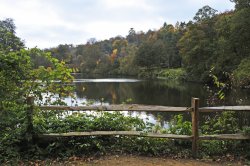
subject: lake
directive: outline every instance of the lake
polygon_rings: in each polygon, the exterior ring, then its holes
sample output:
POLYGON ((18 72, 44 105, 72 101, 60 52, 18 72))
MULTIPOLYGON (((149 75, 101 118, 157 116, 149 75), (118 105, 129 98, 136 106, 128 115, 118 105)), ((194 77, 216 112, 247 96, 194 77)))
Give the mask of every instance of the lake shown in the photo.
MULTIPOLYGON (((141 104, 154 105, 177 106, 182 106, 186 107, 190 106, 192 96, 194 97, 200 98, 200 106, 209 106, 209 100, 211 95, 208 91, 204 85, 196 83, 171 81, 157 79, 145 80, 147 79, 124 78, 107 78, 87 79, 77 78, 77 76, 74 82, 76 87, 75 94, 77 98, 78 104, 81 105, 87 101, 98 104, 102 102, 107 104, 120 104, 125 102, 130 103, 141 104)), ((234 89, 226 93, 225 101, 220 102, 217 104, 230 105, 245 105, 250 104, 250 89, 234 89)), ((71 105, 70 103, 67 104, 71 105)))
MULTIPOLYGON (((74 83, 76 87, 75 93, 77 100, 72 102, 70 98, 66 99, 67 104, 72 106, 76 105, 85 105, 86 103, 98 105, 103 104, 120 104, 124 103, 133 104, 159 105, 170 106, 179 106, 190 107, 191 103, 191 98, 194 97, 200 98, 200 106, 208 106, 211 101, 211 95, 208 91, 204 85, 196 83, 184 82, 170 81, 166 80, 154 79, 146 80, 148 79, 126 78, 93 78, 89 79, 83 78, 76 76, 74 83)), ((215 105, 236 105, 250 105, 250 90, 244 89, 233 89, 226 93, 225 101, 215 102, 215 105)), ((144 119, 149 119, 150 122, 155 123, 157 119, 158 114, 154 113, 133 113, 133 117, 138 115, 144 119)), ((168 121, 173 113, 169 114, 164 114, 164 121, 168 121)), ((191 117, 188 114, 187 117, 191 117)))

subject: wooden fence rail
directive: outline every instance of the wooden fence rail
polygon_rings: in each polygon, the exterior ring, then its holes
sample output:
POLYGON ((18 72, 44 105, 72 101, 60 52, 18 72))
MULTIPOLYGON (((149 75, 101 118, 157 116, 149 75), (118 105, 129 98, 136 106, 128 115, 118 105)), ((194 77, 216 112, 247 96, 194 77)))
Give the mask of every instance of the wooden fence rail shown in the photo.
POLYGON ((186 107, 176 107, 160 106, 156 106, 133 104, 123 104, 119 105, 115 105, 99 106, 40 106, 39 108, 42 110, 58 110, 77 111, 85 111, 94 110, 111 111, 128 111, 147 112, 192 112, 192 108, 186 107))
MULTIPOLYGON (((205 107, 199 108, 199 98, 192 98, 191 103, 191 107, 174 107, 162 106, 144 105, 132 104, 128 105, 126 104, 118 105, 96 106, 80 106, 76 107, 68 106, 38 106, 42 110, 53 110, 55 111, 59 110, 72 111, 87 111, 91 110, 114 111, 126 111, 149 112, 191 112, 192 122, 192 135, 161 134, 155 133, 147 133, 140 131, 102 131, 80 132, 56 133, 42 134, 38 136, 39 138, 58 137, 83 136, 96 136, 119 135, 134 136, 147 137, 160 138, 177 139, 192 140, 192 153, 195 158, 197 156, 198 148, 198 141, 201 140, 246 140, 250 139, 250 136, 239 134, 230 134, 208 135, 199 135, 198 128, 199 130, 199 113, 208 112, 236 111, 245 111, 250 112, 250 106, 232 106, 210 107, 205 107)), ((34 104, 33 99, 29 98, 27 100, 30 105, 30 109, 28 112, 28 126, 27 133, 33 135, 33 126, 32 119, 34 104)))

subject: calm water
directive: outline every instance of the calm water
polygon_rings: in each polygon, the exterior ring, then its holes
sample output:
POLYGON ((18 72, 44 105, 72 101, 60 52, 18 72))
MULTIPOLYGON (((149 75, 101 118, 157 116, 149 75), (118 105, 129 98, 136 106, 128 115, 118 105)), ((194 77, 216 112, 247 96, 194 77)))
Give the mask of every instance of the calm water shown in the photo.
MULTIPOLYGON (((196 97, 200 98, 200 106, 208 106, 209 94, 204 85, 195 83, 180 82, 176 82, 164 80, 145 80, 126 78, 99 78, 97 79, 76 79, 75 81, 76 89, 75 93, 77 97, 79 106, 87 101, 95 102, 96 104, 101 102, 111 104, 120 104, 124 102, 139 104, 159 105, 172 106, 182 106, 186 107, 190 106, 191 98, 196 97)), ((230 105, 250 105, 250 90, 239 89, 232 90, 226 94, 226 100, 217 104, 230 105)))
MULTIPOLYGON (((156 79, 152 80, 135 79, 127 78, 109 78, 87 79, 77 78, 74 82, 76 86, 76 90, 75 93, 77 98, 77 102, 71 102, 70 98, 66 99, 67 104, 74 106, 75 104, 79 105, 83 105, 89 103, 97 105, 104 104, 120 104, 125 102, 128 103, 140 104, 155 105, 176 106, 180 106, 189 107, 191 104, 191 98, 196 97, 200 98, 200 106, 208 106, 209 94, 204 85, 195 83, 177 82, 156 79)), ((232 90, 226 94, 226 100, 216 104, 219 105, 250 105, 250 90, 236 89, 232 90)), ((149 122, 156 123, 158 114, 156 113, 133 113, 133 116, 140 116, 143 120, 148 119, 149 122)), ((167 123, 173 114, 174 113, 164 113, 163 116, 163 121, 161 121, 162 125, 167 125, 167 123)), ((190 115, 186 115, 186 117, 190 117, 190 115)))

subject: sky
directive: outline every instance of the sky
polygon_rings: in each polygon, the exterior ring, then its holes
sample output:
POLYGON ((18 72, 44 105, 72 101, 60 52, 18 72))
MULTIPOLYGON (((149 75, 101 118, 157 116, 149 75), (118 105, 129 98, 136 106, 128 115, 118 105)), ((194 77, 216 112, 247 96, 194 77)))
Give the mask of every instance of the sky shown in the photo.
POLYGON ((8 18, 12 18, 17 28, 15 34, 25 41, 25 45, 29 48, 35 47, 42 48, 49 48, 58 46, 60 44, 70 44, 77 45, 86 43, 89 38, 94 38, 98 41, 108 39, 120 35, 125 37, 127 35, 130 28, 134 28, 136 32, 142 31, 146 33, 149 29, 156 30, 162 26, 164 22, 175 25, 176 22, 187 21, 192 20, 198 10, 199 9, 206 5, 218 10, 218 13, 234 9, 234 4, 228 0, 0 0, 0 20, 8 18))

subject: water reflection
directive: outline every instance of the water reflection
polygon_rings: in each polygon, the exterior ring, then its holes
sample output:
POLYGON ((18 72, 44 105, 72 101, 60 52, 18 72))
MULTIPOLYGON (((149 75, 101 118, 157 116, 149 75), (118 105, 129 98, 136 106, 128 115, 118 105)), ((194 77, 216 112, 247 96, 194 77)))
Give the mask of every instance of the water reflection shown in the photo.
MULTIPOLYGON (((75 83, 76 87, 76 95, 78 99, 89 99, 99 101, 103 98, 105 102, 112 104, 120 104, 124 102, 128 99, 132 99, 131 103, 142 104, 158 105, 175 106, 190 106, 191 98, 196 97, 200 98, 200 106, 207 106, 207 100, 209 96, 205 88, 201 84, 189 83, 183 83, 171 81, 161 80, 148 80, 126 79, 81 79, 83 80, 78 79, 75 83)), ((249 95, 250 90, 237 89, 229 91, 226 95, 226 100, 224 101, 224 105, 237 105, 250 104, 249 95)))
MULTIPOLYGON (((90 101, 95 105, 104 104, 120 104, 125 102, 131 99, 129 103, 140 104, 154 105, 177 106, 189 107, 191 104, 191 98, 196 97, 200 98, 200 106, 207 106, 207 99, 210 97, 203 85, 195 83, 185 83, 173 81, 159 80, 143 80, 133 79, 115 78, 87 79, 83 79, 79 78, 75 80, 76 89, 75 93, 77 98, 77 105, 83 105, 90 101)), ((222 103, 225 105, 250 105, 249 95, 250 90, 235 89, 230 91, 226 95, 226 100, 222 103)), ((146 119, 150 119, 150 122, 155 123, 157 122, 157 116, 161 115, 163 117, 161 121, 162 125, 166 126, 167 121, 175 114, 171 113, 143 113, 142 118, 146 119)), ((184 119, 190 119, 190 114, 184 114, 184 119)), ((71 99, 66 99, 68 104, 73 105, 70 103, 71 99)), ((135 116, 140 114, 138 112, 135 116)))
POLYGON ((119 82, 137 82, 141 81, 137 79, 133 79, 117 78, 103 78, 101 79, 75 79, 74 81, 75 83, 79 82, 81 83, 86 82, 90 82, 88 83, 93 82, 97 82, 101 83, 108 82, 114 82, 112 83, 119 82))
POLYGON ((99 100, 103 97, 104 101, 113 104, 119 104, 124 102, 128 99, 132 99, 131 103, 142 104, 158 105, 179 106, 190 106, 191 97, 199 97, 201 100, 201 105, 205 105, 206 94, 202 85, 197 84, 193 84, 187 83, 183 84, 176 82, 172 82, 161 80, 143 80, 145 81, 127 82, 76 82, 76 92, 77 98, 82 99, 80 98, 99 100))

